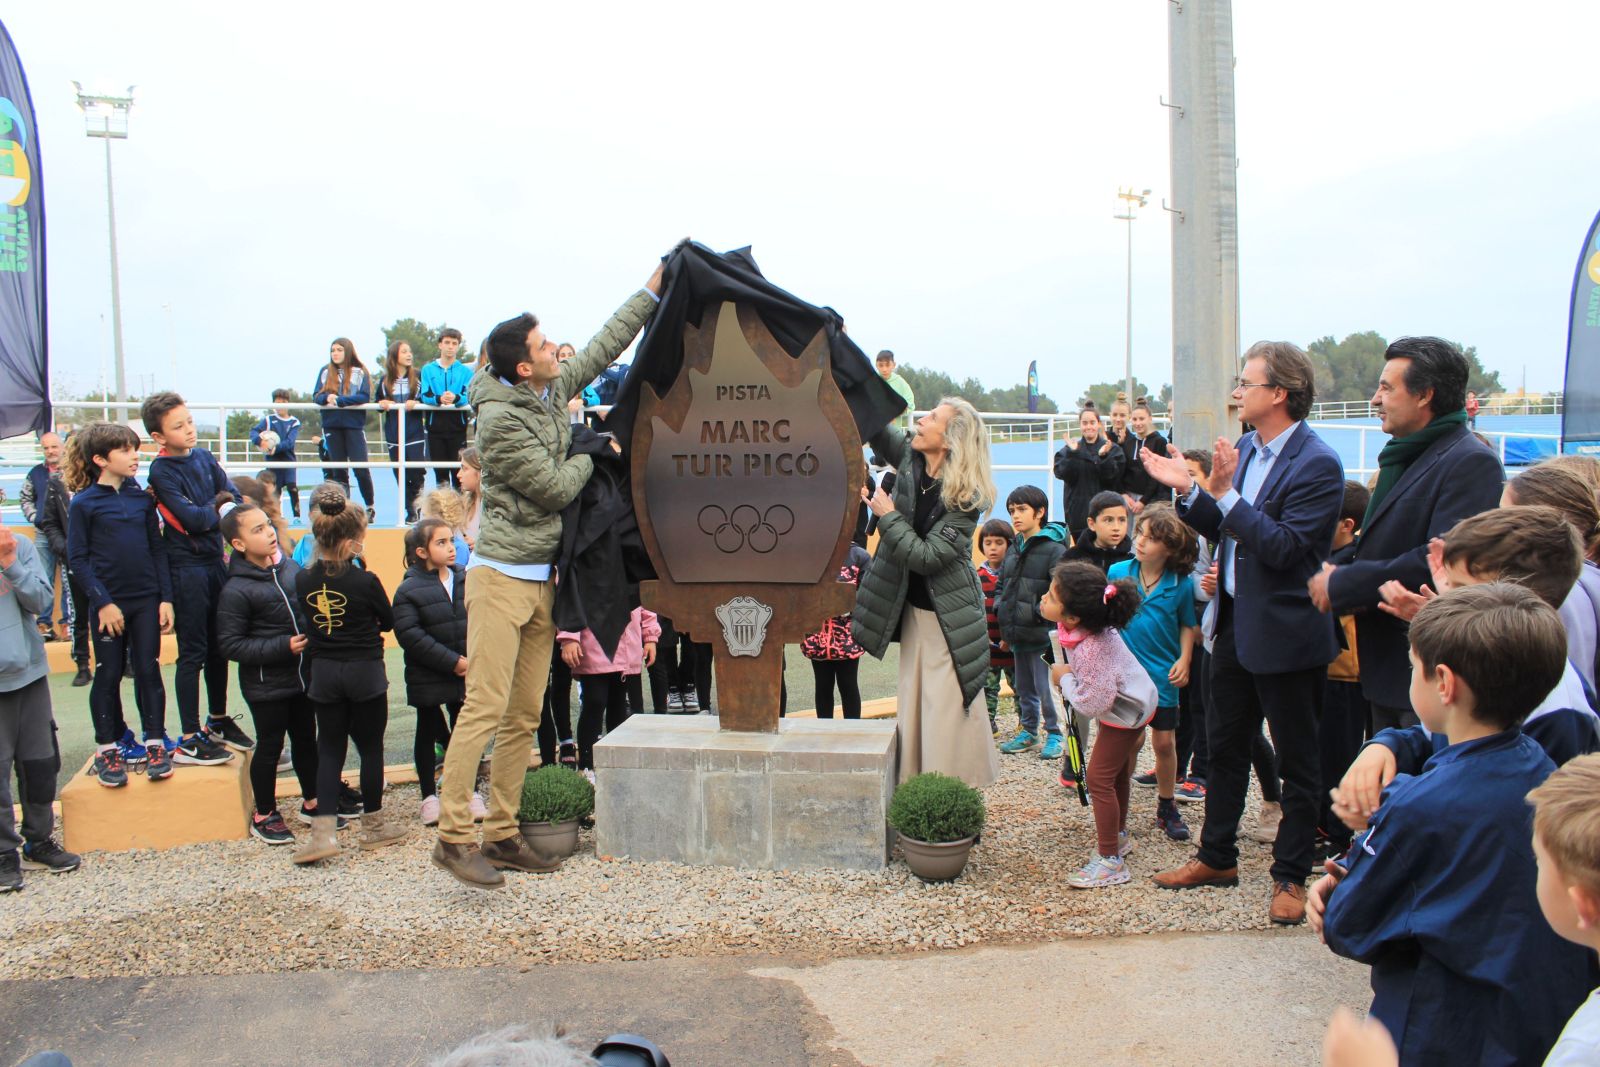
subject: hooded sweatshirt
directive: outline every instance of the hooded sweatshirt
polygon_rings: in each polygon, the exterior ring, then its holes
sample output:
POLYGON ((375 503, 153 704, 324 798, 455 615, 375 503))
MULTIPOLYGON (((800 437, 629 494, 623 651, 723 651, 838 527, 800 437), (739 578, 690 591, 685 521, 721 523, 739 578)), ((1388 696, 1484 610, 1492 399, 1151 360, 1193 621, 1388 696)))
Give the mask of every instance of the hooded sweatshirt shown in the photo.
POLYGON ((1065 556, 1068 538, 1066 526, 1046 522, 1034 535, 1015 538, 1002 563, 996 599, 996 612, 1002 637, 1012 648, 1024 653, 1040 651, 1047 647, 1051 623, 1038 613, 1039 601, 1049 589, 1055 567, 1065 556))
POLYGON ((13 692, 46 676, 48 671, 42 637, 36 626, 37 617, 53 600, 53 586, 47 582, 34 545, 28 538, 17 536, 16 541, 16 559, 0 573, 0 692, 13 692))

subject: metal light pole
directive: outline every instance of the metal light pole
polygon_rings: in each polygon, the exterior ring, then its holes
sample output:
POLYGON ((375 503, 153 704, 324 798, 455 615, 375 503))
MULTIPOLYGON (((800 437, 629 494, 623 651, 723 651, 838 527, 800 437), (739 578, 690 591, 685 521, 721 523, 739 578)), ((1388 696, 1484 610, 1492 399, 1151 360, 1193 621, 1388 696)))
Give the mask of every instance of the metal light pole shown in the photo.
POLYGON ((85 92, 81 84, 74 81, 78 105, 85 113, 87 136, 105 141, 111 281, 112 313, 116 399, 123 402, 127 399, 125 366, 120 307, 120 287, 115 216, 111 145, 112 139, 126 139, 128 135, 128 114, 131 109, 133 86, 129 86, 125 97, 85 92))
POLYGON ((1147 188, 1140 193, 1134 192, 1131 188, 1119 189, 1118 198, 1125 202, 1124 213, 1113 215, 1115 219, 1127 221, 1127 268, 1126 313, 1125 382, 1125 392, 1130 406, 1134 401, 1132 363, 1132 286, 1133 282, 1132 261, 1132 228, 1137 208, 1145 207, 1152 190, 1147 188))

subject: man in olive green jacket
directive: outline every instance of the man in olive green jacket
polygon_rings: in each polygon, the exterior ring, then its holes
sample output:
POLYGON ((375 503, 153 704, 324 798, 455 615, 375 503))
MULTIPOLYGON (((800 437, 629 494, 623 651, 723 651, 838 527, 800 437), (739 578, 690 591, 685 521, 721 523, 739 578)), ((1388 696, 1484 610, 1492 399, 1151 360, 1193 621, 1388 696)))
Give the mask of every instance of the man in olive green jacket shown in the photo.
POLYGON ((561 510, 578 495, 593 469, 589 456, 567 456, 571 435, 567 404, 631 343, 656 309, 663 271, 659 266, 642 291, 629 298, 582 351, 563 364, 529 313, 496 326, 485 346, 485 359, 467 389, 477 416, 476 445, 482 459, 482 515, 480 532, 466 575, 469 650, 465 699, 447 751, 440 793, 439 837, 432 860, 468 885, 484 889, 504 885, 503 869, 530 871, 549 869, 521 838, 516 816, 533 736, 538 726, 555 638, 553 566, 561 539, 561 510), (479 850, 470 805, 477 766, 490 739, 495 738, 488 807, 479 850))

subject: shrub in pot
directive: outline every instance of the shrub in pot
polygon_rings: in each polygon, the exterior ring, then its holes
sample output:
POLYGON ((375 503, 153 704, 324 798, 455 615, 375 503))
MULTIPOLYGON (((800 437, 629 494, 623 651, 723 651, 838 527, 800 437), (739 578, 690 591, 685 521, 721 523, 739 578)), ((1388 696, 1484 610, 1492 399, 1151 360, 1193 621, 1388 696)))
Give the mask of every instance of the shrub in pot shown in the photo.
POLYGON ((893 795, 887 817, 889 824, 899 833, 901 848, 913 873, 926 880, 950 880, 961 873, 984 822, 986 812, 982 794, 961 780, 936 772, 927 772, 913 776, 900 784, 893 795))
POLYGON ((518 816, 521 834, 533 850, 553 861, 564 860, 576 850, 580 820, 593 813, 595 800, 594 787, 583 775, 568 767, 554 764, 526 773, 518 816))

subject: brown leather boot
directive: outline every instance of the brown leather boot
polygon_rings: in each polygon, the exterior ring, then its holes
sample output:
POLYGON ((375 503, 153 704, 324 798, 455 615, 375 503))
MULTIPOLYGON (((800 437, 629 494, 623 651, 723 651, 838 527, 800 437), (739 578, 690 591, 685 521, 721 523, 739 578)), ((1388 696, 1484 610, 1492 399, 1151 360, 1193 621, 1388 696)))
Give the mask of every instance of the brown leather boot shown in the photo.
POLYGON ((1305 921, 1307 891, 1303 885, 1285 881, 1276 881, 1274 887, 1269 912, 1270 921, 1279 925, 1299 925, 1305 921))
POLYGON ((505 880, 502 874, 489 865, 476 846, 450 843, 439 839, 432 850, 431 859, 434 864, 448 871, 463 883, 473 888, 484 889, 503 887, 505 880))
POLYGON ((1174 890, 1209 886, 1234 887, 1238 886, 1238 871, 1237 866, 1225 869, 1213 868, 1195 859, 1179 867, 1153 875, 1152 879, 1159 886, 1174 890))
POLYGON ((561 860, 551 861, 531 848, 521 834, 497 841, 484 841, 482 848, 482 856, 493 868, 515 870, 530 873, 549 873, 561 867, 561 860))

